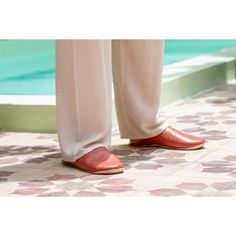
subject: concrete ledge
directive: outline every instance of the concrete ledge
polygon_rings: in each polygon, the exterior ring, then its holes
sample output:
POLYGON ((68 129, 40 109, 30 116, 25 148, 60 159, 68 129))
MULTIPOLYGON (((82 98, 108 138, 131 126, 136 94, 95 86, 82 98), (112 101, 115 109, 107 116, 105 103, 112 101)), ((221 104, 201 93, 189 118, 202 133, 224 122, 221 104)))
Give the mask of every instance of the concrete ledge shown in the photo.
POLYGON ((4 95, 0 97, 0 130, 9 131, 17 131, 38 132, 52 133, 56 132, 56 117, 55 96, 8 96, 4 95))
POLYGON ((236 48, 233 48, 219 52, 214 54, 202 56, 172 64, 164 68, 164 75, 162 93, 162 106, 164 106, 182 99, 188 98, 196 95, 210 89, 227 83, 232 80, 236 78, 236 48))
POLYGON ((1 131, 10 131, 29 132, 33 132, 52 133, 56 132, 56 113, 55 106, 41 105, 11 105, 8 104, 4 105, 0 105, 0 115, 1 113, 0 121, 0 125, 1 131))
MULTIPOLYGON (((223 50, 214 54, 206 55, 172 64, 164 67, 164 75, 162 87, 161 104, 162 107, 177 101, 194 96, 205 91, 228 83, 236 78, 236 48, 223 50)), ((37 132, 53 133, 56 132, 56 119, 55 96, 0 96, 0 130, 5 131, 14 131, 37 132)), ((113 101, 113 127, 117 126, 117 122, 116 118, 114 100, 113 101)))

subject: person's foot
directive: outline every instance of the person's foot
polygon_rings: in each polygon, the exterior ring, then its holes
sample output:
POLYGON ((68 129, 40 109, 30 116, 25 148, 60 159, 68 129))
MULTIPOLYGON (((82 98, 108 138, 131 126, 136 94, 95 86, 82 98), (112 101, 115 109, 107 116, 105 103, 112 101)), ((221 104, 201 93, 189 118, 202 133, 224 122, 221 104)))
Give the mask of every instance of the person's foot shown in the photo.
POLYGON ((205 138, 199 137, 194 136, 189 134, 186 134, 173 128, 169 126, 165 131, 158 135, 150 138, 142 139, 131 139, 130 141, 130 145, 133 146, 157 146, 170 149, 187 150, 199 149, 199 148, 203 147, 203 146, 205 142, 205 138))
POLYGON ((124 164, 112 153, 105 147, 98 147, 89 152, 74 162, 69 162, 62 160, 63 165, 68 165, 89 173, 98 174, 115 174, 123 172, 124 166, 124 164))

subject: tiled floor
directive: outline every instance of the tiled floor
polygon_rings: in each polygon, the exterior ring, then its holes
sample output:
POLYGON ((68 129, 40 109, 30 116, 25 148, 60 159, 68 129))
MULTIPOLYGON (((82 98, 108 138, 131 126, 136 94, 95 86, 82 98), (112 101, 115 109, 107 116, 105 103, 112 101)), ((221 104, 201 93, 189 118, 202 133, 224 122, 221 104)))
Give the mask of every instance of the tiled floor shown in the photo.
POLYGON ((170 124, 183 131, 203 136, 208 140, 204 149, 193 151, 184 151, 166 150, 152 147, 138 148, 132 148, 127 145, 128 140, 119 140, 119 130, 114 130, 111 150, 125 162, 126 168, 124 173, 112 176, 106 175, 93 175, 71 168, 62 166, 60 162, 60 151, 56 134, 41 134, 0 132, 0 196, 232 196, 236 195, 236 83, 213 90, 195 98, 167 107, 161 111, 161 115, 167 119, 170 124))

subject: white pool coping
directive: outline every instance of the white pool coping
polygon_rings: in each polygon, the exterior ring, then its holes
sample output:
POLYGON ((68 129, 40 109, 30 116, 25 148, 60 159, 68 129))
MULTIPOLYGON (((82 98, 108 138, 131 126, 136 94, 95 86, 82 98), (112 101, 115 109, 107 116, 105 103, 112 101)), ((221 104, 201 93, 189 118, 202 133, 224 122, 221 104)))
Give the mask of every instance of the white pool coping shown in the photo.
POLYGON ((168 65, 164 67, 163 74, 164 79, 163 80, 164 83, 170 80, 177 79, 178 79, 178 77, 187 75, 187 74, 191 73, 191 74, 197 71, 198 71, 218 65, 223 63, 227 63, 235 61, 236 57, 236 47, 235 49, 235 56, 229 56, 225 55, 226 51, 222 51, 221 53, 206 55, 196 57, 188 60, 177 62, 173 64, 168 65))
POLYGON ((56 104, 56 100, 55 96, 41 96, 23 95, 0 95, 0 104, 23 105, 54 105, 56 104))

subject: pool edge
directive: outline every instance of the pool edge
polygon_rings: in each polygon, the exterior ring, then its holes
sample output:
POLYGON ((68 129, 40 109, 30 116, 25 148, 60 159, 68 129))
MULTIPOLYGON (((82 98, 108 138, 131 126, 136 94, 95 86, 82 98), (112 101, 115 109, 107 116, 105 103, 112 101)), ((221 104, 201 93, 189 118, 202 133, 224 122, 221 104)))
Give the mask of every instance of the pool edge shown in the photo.
MULTIPOLYGON (((161 100, 161 107, 166 106, 178 101, 191 97, 208 90, 228 83, 236 78, 236 48, 231 48, 222 51, 207 55, 205 55, 168 65, 164 67, 164 77, 162 85, 161 100)), ((35 102, 31 99, 26 102, 25 96, 17 96, 8 96, 10 99, 4 101, 3 96, 0 96, 0 131, 36 132, 45 133, 53 133, 57 132, 56 127, 56 117, 55 96, 40 96, 43 102, 35 102), (18 99, 22 97, 22 101, 18 99)), ((113 100, 112 113, 113 127, 117 126, 114 99, 113 100)), ((38 96, 30 96, 34 98, 38 96)))

